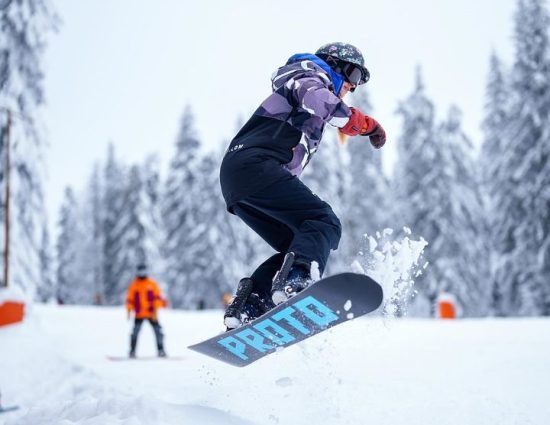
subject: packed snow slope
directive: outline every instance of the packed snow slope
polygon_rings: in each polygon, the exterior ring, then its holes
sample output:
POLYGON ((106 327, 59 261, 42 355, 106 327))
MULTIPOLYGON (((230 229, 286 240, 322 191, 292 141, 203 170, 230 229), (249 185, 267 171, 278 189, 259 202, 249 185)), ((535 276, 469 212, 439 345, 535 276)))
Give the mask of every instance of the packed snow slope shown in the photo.
MULTIPOLYGON (((447 321, 389 319, 378 316, 357 319, 243 368, 235 368, 185 349, 189 345, 221 331, 221 311, 189 312, 162 310, 160 319, 165 331, 167 352, 181 359, 109 362, 106 355, 126 355, 131 324, 123 308, 82 307, 34 305, 23 324, 0 328, 0 388, 3 406, 20 405, 19 411, 0 414, 0 425, 123 425, 248 424, 408 424, 500 424, 550 424, 550 319, 500 319, 447 321)), ((148 324, 144 324, 138 348, 138 356, 155 356, 153 334, 148 324)))

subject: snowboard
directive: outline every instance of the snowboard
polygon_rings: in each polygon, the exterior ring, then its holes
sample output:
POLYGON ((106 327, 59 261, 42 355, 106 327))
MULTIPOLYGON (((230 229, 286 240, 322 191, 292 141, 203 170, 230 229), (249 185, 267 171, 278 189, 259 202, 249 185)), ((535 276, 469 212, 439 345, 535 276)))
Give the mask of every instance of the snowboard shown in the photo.
POLYGON ((302 341, 328 329, 352 319, 374 312, 381 305, 383 298, 382 287, 367 275, 352 273, 341 273, 320 280, 312 284, 304 290, 250 323, 188 347, 190 349, 229 364, 240 367, 246 366, 272 353, 302 341))
POLYGON ((162 360, 160 361, 168 360, 177 361, 184 360, 184 357, 172 356, 163 357, 153 356, 143 356, 139 357, 131 358, 128 356, 106 356, 107 360, 114 361, 145 361, 162 360))
POLYGON ((15 406, 3 407, 0 406, 0 414, 3 413, 4 413, 17 410, 19 409, 19 406, 15 406))

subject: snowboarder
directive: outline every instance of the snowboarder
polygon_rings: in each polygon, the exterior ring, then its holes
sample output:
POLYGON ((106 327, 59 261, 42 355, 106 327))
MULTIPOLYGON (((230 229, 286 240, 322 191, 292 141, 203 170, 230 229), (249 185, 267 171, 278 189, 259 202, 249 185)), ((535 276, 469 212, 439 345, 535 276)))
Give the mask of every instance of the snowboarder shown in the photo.
POLYGON ((130 347, 129 358, 135 358, 138 337, 143 321, 147 319, 154 329, 159 357, 166 357, 166 353, 164 349, 164 337, 161 326, 158 321, 157 310, 162 307, 166 307, 166 301, 162 298, 160 289, 157 283, 148 276, 146 264, 138 264, 137 269, 136 278, 133 280, 128 289, 126 306, 127 306, 128 319, 131 319, 132 311, 135 311, 135 316, 134 325, 130 340, 130 347))
POLYGON ((314 194, 298 177, 320 145, 325 124, 329 123, 346 136, 368 135, 374 148, 382 148, 386 139, 385 131, 375 119, 344 103, 344 96, 369 80, 370 76, 360 51, 350 44, 337 42, 324 45, 313 54, 295 54, 272 75, 272 94, 267 97, 231 142, 223 159, 220 171, 221 188, 229 212, 238 216, 273 248, 278 252, 263 263, 249 276, 240 280, 234 299, 225 311, 224 322, 228 329, 233 329, 257 317, 301 291, 314 279, 322 275, 331 249, 337 249, 341 234, 341 224, 331 207, 314 194))

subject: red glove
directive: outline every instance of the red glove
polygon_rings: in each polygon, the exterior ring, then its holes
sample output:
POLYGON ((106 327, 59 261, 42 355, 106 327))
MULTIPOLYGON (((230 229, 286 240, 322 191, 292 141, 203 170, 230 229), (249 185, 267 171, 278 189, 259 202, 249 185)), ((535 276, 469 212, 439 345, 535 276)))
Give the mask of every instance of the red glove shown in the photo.
POLYGON ((384 144, 386 140, 385 132, 379 123, 371 117, 365 115, 358 109, 351 107, 352 114, 349 118, 348 123, 340 129, 341 132, 349 136, 358 136, 356 135, 370 136, 370 143, 376 148, 381 148, 384 144))

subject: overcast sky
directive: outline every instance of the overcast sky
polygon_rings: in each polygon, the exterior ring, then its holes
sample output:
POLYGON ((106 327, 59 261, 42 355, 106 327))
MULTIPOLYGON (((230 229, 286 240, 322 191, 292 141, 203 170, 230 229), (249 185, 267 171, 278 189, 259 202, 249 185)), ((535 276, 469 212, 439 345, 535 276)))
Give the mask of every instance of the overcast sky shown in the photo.
POLYGON ((57 9, 63 21, 59 33, 51 37, 45 60, 45 87, 47 102, 44 112, 50 146, 48 160, 47 205, 51 220, 56 220, 64 188, 69 183, 78 190, 83 187, 95 161, 105 158, 108 142, 113 141, 119 156, 129 162, 142 162, 148 153, 158 153, 165 162, 172 152, 180 117, 185 105, 190 103, 195 113, 198 132, 203 142, 213 149, 233 137, 238 116, 245 119, 270 92, 270 75, 294 53, 313 52, 321 45, 333 41, 350 42, 363 51, 372 79, 364 88, 370 93, 375 116, 388 131, 388 154, 399 135, 400 122, 395 113, 398 103, 413 90, 416 66, 421 65, 427 92, 436 105, 438 118, 443 119, 452 103, 462 108, 464 129, 477 144, 480 140, 484 93, 490 53, 493 48, 508 64, 514 55, 512 43, 514 0, 395 0, 377 1, 367 0, 323 1, 199 0, 191 2, 182 0, 55 0, 57 9))

